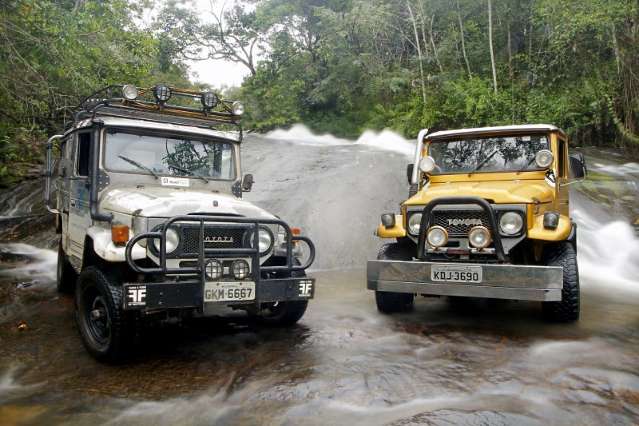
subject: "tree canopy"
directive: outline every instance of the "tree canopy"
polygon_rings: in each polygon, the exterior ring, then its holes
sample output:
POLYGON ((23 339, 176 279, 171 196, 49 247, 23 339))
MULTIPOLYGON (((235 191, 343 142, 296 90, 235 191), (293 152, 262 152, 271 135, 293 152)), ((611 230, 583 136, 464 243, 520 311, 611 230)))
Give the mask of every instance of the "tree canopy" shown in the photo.
POLYGON ((187 79, 187 60, 222 59, 242 64, 248 71, 242 86, 232 93, 247 105, 246 127, 260 131, 302 122, 316 130, 354 137, 366 129, 391 128, 413 138, 419 129, 545 122, 563 127, 577 143, 639 146, 639 2, 635 0, 239 0, 223 3, 212 1, 211 15, 204 18, 189 0, 10 0, 0 4, 0 180, 19 169, 8 165, 37 157, 34 142, 57 130, 79 98, 106 84, 126 82, 149 86, 160 81, 182 86, 194 84, 187 79), (152 25, 139 26, 144 12, 153 8, 157 16, 152 25))

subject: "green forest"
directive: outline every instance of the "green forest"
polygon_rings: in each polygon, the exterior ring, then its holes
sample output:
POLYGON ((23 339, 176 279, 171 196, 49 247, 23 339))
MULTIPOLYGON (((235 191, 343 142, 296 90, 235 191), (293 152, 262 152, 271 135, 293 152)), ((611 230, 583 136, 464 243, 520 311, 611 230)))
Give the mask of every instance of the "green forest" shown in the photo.
POLYGON ((553 123, 567 131, 575 145, 607 145, 639 150, 639 0, 271 0, 227 1, 204 19, 190 1, 164 0, 6 0, 0 3, 0 181, 5 185, 28 173, 39 160, 46 135, 59 131, 81 97, 106 84, 129 83, 146 86, 161 82, 183 87, 204 85, 189 80, 188 60, 209 58, 236 62, 246 68, 247 76, 240 87, 226 88, 225 95, 242 100, 247 106, 245 128, 261 132, 302 122, 315 131, 356 138, 363 130, 390 128, 412 139, 422 127, 438 129, 517 123, 553 123))

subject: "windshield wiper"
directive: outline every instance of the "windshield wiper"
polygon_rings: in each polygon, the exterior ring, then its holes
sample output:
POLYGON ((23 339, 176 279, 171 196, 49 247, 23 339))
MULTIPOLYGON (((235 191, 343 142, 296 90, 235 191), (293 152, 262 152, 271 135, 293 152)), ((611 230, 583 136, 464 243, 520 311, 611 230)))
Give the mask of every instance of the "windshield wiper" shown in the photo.
POLYGON ((136 161, 124 156, 120 155, 118 155, 119 158, 127 162, 140 169, 144 170, 148 172, 156 178, 154 179, 158 179, 159 177, 152 169, 136 161))
POLYGON ((493 156, 499 152, 499 149, 496 149, 483 160, 470 172, 469 171, 469 175, 474 173, 481 169, 493 156))
POLYGON ((172 163, 170 163, 168 167, 173 168, 189 175, 186 177, 195 177, 201 179, 207 183, 210 182, 208 178, 198 173, 194 173, 191 171, 176 165, 172 163))
POLYGON ((519 169, 516 173, 517 174, 519 174, 527 170, 531 163, 535 160, 535 156, 529 159, 529 160, 523 168, 519 169))

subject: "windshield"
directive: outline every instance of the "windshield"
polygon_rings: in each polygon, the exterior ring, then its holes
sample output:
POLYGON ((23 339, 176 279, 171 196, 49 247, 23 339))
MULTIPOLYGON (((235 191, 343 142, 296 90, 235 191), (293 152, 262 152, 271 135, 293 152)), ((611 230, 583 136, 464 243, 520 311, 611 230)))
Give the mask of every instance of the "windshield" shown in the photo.
POLYGON ((436 167, 431 174, 435 175, 440 174, 486 172, 499 172, 541 170, 535 163, 535 154, 542 149, 550 149, 547 135, 520 135, 518 136, 477 137, 458 140, 434 141, 428 145, 428 154, 435 159, 436 167))
POLYGON ((163 136, 128 133, 111 130, 107 134, 105 146, 105 166, 109 171, 167 176, 194 177, 204 179, 231 180, 235 178, 235 167, 233 151, 233 144, 226 142, 221 142, 185 136, 163 136))

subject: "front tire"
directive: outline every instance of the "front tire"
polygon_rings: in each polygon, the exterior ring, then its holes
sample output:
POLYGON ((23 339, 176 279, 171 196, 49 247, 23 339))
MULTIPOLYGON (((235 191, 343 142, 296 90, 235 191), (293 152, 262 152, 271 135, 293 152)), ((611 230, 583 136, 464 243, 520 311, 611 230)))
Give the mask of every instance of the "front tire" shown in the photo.
POLYGON ((75 294, 76 304, 76 319, 83 343, 87 351, 98 361, 109 363, 116 363, 125 360, 130 353, 137 333, 136 324, 134 313, 124 311, 122 307, 122 288, 112 277, 95 267, 88 267, 80 274, 75 294))
MULTIPOLYGON (((308 306, 308 300, 302 300, 298 301, 280 301, 269 305, 258 314, 257 319, 260 324, 272 327, 289 327, 295 325, 304 315, 308 306)), ((291 277, 300 278, 306 277, 305 271, 294 271, 289 274, 280 272, 275 274, 274 278, 287 278, 291 277)), ((300 261, 296 259, 295 264, 300 266, 300 261)), ((280 263, 286 264, 286 261, 280 259, 280 263)))
POLYGON ((78 276, 68 260, 68 259, 62 247, 61 241, 58 248, 56 275, 56 288, 59 293, 66 294, 72 294, 75 287, 78 276))
POLYGON ((580 293, 579 278, 577 260, 577 253, 572 243, 564 242, 559 244, 547 247, 544 254, 544 264, 548 266, 561 266, 563 269, 563 279, 562 300, 558 302, 543 302, 543 306, 544 316, 548 319, 555 322, 573 322, 578 320, 580 315, 580 293))
MULTIPOLYGON (((378 311, 387 314, 412 311, 414 306, 414 294, 408 293, 400 293, 379 291, 375 290, 375 298, 378 311)), ((379 251, 377 258, 379 260, 412 260, 412 255, 411 248, 408 244, 398 243, 390 243, 382 246, 379 251)))

